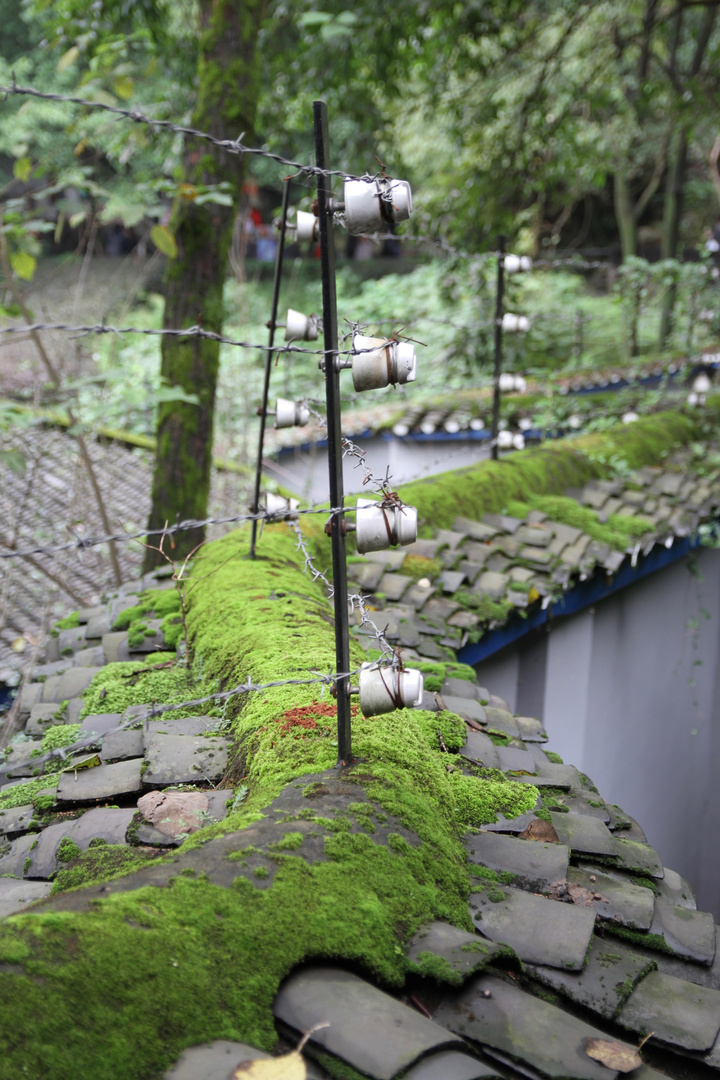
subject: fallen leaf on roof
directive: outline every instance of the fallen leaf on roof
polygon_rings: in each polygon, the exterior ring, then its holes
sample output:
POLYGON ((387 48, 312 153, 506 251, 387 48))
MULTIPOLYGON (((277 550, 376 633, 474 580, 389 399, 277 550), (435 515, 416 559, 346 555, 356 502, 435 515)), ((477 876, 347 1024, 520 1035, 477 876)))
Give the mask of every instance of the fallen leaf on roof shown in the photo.
POLYGON ((233 1073, 233 1080, 306 1080, 307 1074, 305 1062, 301 1054, 297 1050, 278 1058, 242 1062, 233 1073))
POLYGON ((560 843, 558 835, 552 823, 539 818, 530 822, 527 828, 519 834, 519 838, 552 843, 560 843))
POLYGON ((610 1068, 623 1073, 628 1073, 642 1065, 642 1059, 634 1047, 616 1041, 587 1037, 586 1042, 586 1052, 588 1056, 610 1068))

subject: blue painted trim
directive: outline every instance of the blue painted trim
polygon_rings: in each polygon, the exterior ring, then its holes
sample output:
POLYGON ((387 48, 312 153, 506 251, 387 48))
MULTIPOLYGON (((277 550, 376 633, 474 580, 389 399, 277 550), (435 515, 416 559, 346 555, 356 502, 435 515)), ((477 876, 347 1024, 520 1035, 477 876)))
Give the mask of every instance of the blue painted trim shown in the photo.
POLYGON ((656 572, 678 561, 692 550, 702 546, 697 535, 692 538, 677 539, 669 549, 663 546, 656 546, 634 566, 627 559, 612 578, 597 574, 573 587, 544 611, 536 611, 524 619, 517 614, 512 616, 504 626, 487 634, 478 643, 466 645, 456 653, 460 662, 473 666, 488 658, 552 619, 566 617, 577 613, 656 572))

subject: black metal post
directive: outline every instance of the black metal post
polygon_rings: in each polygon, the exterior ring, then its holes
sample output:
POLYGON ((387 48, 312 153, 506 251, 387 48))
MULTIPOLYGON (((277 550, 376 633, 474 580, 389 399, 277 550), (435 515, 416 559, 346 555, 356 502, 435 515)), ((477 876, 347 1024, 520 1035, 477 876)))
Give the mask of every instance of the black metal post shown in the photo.
MULTIPOLYGON (((330 502, 332 508, 342 508, 344 504, 343 479, 343 455, 340 404, 340 383, 336 363, 338 355, 338 339, 333 218, 330 177, 318 172, 317 185, 323 302, 324 350, 330 502)), ((348 764, 352 760, 349 664, 349 625, 347 595, 347 573, 343 514, 333 514, 330 523, 332 550, 336 652, 336 671, 345 675, 337 679, 338 765, 348 764)), ((327 107, 323 101, 313 101, 316 166, 324 170, 329 169, 329 143, 327 107)))
POLYGON ((497 243, 498 256, 497 269, 497 283, 495 321, 493 406, 491 440, 491 454, 493 461, 498 459, 498 442, 500 407, 500 378, 502 367, 502 330, 504 291, 504 270, 505 236, 499 235, 497 243))
MULTIPOLYGON (((268 348, 266 356, 263 393, 260 417, 260 427, 253 506, 253 513, 257 513, 259 509, 260 492, 262 475, 263 448, 269 392, 269 386, 273 355, 272 347, 274 343, 274 339, 277 317, 280 286, 284 257, 290 182, 285 180, 283 190, 281 216, 281 225, 275 262, 271 311, 269 326, 268 348)), ((256 544, 258 519, 252 521, 251 541, 249 557, 256 558, 256 544)))

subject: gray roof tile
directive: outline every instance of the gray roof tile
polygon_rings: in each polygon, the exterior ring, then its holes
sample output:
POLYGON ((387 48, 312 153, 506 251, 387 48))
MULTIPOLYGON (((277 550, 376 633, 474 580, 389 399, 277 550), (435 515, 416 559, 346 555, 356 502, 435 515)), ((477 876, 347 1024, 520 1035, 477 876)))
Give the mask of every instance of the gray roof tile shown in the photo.
POLYGON ((615 850, 615 841, 611 833, 599 818, 576 814, 551 812, 550 816, 561 843, 567 844, 573 854, 582 855, 591 854, 605 856, 614 856, 615 850))
POLYGON ((500 1051, 522 1066, 530 1066, 537 1073, 556 1079, 572 1077, 576 1080, 614 1080, 618 1073, 591 1059, 585 1051, 586 1038, 604 1037, 601 1031, 544 1001, 540 1000, 497 978, 481 975, 444 1003, 436 1015, 436 1020, 466 1038, 483 1046, 500 1051))
POLYGON ((323 1021, 330 1025, 314 1033, 311 1041, 375 1080, 390 1080, 427 1052, 455 1043, 461 1048, 461 1042, 446 1029, 427 1019, 355 975, 332 968, 315 967, 304 969, 290 977, 276 998, 274 1008, 276 1017, 301 1033, 323 1021))
POLYGON ((656 898, 654 910, 654 917, 650 932, 663 938, 672 951, 677 955, 708 965, 712 964, 715 956, 716 945, 714 920, 710 913, 692 911, 685 907, 674 906, 656 898))
POLYGON ((549 889, 552 884, 565 878, 568 872, 568 848, 561 844, 547 843, 521 839, 491 831, 482 831, 466 835, 465 845, 470 863, 481 865, 495 871, 507 871, 515 876, 515 884, 519 887, 533 891, 549 889))
POLYGON ((567 876, 568 884, 577 886, 585 892, 580 894, 580 899, 591 904, 601 918, 613 920, 621 925, 642 930, 649 930, 654 917, 654 895, 651 889, 634 884, 619 874, 613 877, 601 870, 588 866, 570 868, 567 876))
POLYGON ((407 957, 414 964, 425 952, 443 958, 462 979, 475 972, 482 969, 500 953, 503 947, 476 933, 471 933, 444 922, 435 921, 420 928, 411 939, 407 947, 407 957))
POLYGON ((404 1080, 493 1080, 501 1077, 495 1068, 458 1051, 448 1050, 429 1056, 410 1069, 404 1076, 404 1080))
POLYGON ((687 1050, 699 1051, 710 1050, 720 1030, 720 991, 700 987, 686 981, 656 971, 648 974, 634 990, 619 1014, 619 1024, 641 1035, 653 1033, 653 1039, 687 1050))
MULTIPOLYGON (((559 903, 554 900, 492 883, 486 890, 472 893, 469 900, 471 916, 477 928, 488 938, 509 945, 523 961, 576 970, 582 968, 595 923, 595 912, 591 909, 559 903)), ((531 841, 517 841, 521 843, 535 843, 531 841)))
POLYGON ((656 852, 649 845, 622 838, 615 835, 615 851, 619 867, 628 870, 633 870, 651 877, 660 879, 664 877, 664 870, 656 852))
POLYGON ((579 972, 569 972, 554 968, 528 965, 528 973, 545 985, 565 995, 577 1004, 610 1020, 628 997, 628 986, 632 987, 652 969, 653 962, 622 945, 595 936, 590 946, 585 967, 579 972))

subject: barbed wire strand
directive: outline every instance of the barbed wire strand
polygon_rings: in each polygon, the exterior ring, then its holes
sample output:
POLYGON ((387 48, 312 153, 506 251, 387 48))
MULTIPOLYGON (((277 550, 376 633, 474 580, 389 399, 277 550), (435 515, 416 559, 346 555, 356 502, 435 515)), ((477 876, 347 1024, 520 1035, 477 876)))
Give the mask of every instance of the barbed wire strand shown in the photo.
POLYGON ((243 523, 255 520, 270 524, 283 522, 290 516, 317 514, 322 514, 329 517, 354 511, 354 507, 336 508, 318 507, 294 508, 288 503, 287 507, 272 511, 261 509, 254 513, 202 519, 189 519, 157 529, 143 529, 132 532, 125 532, 96 537, 80 538, 60 544, 41 544, 21 550, 0 551, 0 559, 22 558, 36 554, 54 554, 66 551, 77 551, 111 542, 128 542, 154 536, 170 535, 211 525, 243 523))
POLYGON ((51 101, 68 103, 109 113, 136 123, 192 137, 209 143, 230 153, 251 155, 266 158, 300 173, 315 176, 337 176, 351 180, 374 180, 375 174, 356 175, 343 170, 330 170, 292 160, 261 147, 252 147, 243 143, 244 132, 235 139, 220 139, 204 131, 185 125, 179 125, 167 120, 147 116, 138 109, 128 109, 115 105, 74 96, 41 91, 33 87, 18 86, 13 76, 10 86, 0 85, 0 96, 26 96, 51 101))

